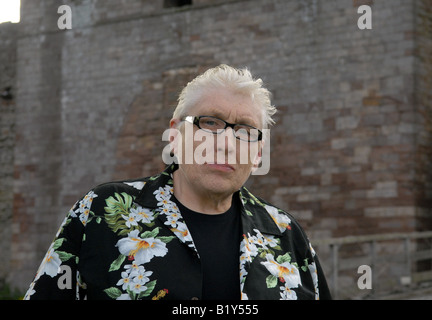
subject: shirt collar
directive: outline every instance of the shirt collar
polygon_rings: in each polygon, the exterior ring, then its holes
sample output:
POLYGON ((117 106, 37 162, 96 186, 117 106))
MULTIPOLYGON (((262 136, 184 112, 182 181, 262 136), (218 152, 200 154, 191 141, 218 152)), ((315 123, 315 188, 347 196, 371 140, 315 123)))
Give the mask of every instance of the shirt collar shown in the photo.
POLYGON ((147 178, 144 186, 139 194, 135 200, 136 203, 144 207, 150 208, 154 209, 158 207, 158 202, 154 195, 155 191, 159 190, 160 187, 165 187, 166 185, 173 186, 173 178, 172 174, 178 167, 178 165, 174 163, 166 167, 164 171, 154 176, 147 178))
MULTIPOLYGON (((258 229, 260 232, 277 236, 282 236, 282 232, 276 223, 275 220, 266 209, 267 204, 253 195, 251 192, 244 187, 242 187, 240 191, 240 196, 243 204, 242 209, 242 216, 243 230, 249 230, 258 229)), ((272 207, 273 208, 277 210, 276 208, 272 207)))

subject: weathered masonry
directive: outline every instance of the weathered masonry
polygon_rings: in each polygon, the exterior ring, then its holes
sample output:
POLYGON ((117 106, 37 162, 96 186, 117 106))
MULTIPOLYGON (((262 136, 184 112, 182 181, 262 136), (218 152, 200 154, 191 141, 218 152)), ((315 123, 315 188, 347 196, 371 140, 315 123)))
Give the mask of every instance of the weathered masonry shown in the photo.
POLYGON ((163 131, 167 128, 179 91, 186 82, 208 67, 223 63, 239 67, 247 66, 262 79, 273 94, 273 102, 279 109, 271 138, 271 166, 268 175, 252 177, 247 184, 253 192, 296 215, 312 239, 353 235, 431 230, 432 224, 432 61, 431 0, 360 1, 215 0, 170 1, 156 0, 101 1, 91 0, 22 0, 21 23, 0 25, 0 91, 11 86, 12 99, 0 98, 0 248, 3 261, 0 265, 0 279, 23 290, 28 286, 60 222, 76 200, 95 185, 106 181, 150 175, 162 169, 163 131), (363 4, 370 5, 373 16, 373 29, 359 30, 357 7, 363 4), (72 30, 59 30, 57 9, 63 3, 72 8, 72 30))

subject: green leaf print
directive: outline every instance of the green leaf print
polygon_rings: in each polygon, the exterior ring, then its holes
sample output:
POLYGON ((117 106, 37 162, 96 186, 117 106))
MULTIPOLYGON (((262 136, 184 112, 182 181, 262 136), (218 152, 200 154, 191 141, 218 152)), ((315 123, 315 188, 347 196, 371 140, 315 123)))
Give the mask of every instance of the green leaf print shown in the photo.
POLYGON ((53 245, 53 249, 56 250, 62 245, 63 241, 67 240, 64 238, 59 238, 56 240, 55 241, 53 245))
POLYGON ((159 233, 159 227, 156 228, 151 231, 145 231, 145 232, 141 234, 141 238, 145 239, 146 238, 155 238, 159 233))
POLYGON ((149 296, 152 292, 154 289, 156 285, 157 280, 153 280, 144 285, 148 288, 145 291, 140 293, 138 297, 138 299, 149 296))
POLYGON ((175 236, 161 236, 156 238, 167 244, 168 243, 172 240, 176 238, 175 236))
POLYGON ((269 275, 266 279, 267 288, 272 288, 276 287, 278 281, 277 277, 273 275, 269 275))
POLYGON ((131 231, 135 229, 141 230, 141 226, 137 226, 134 228, 128 228, 126 225, 126 221, 122 215, 129 216, 129 211, 132 205, 133 201, 133 197, 124 192, 120 194, 116 193, 105 200, 107 206, 104 208, 106 213, 105 218, 106 224, 115 232, 119 232, 118 235, 127 235, 131 231))
POLYGON ((289 253, 287 253, 285 254, 277 257, 276 260, 279 264, 282 264, 286 262, 290 262, 291 261, 291 257, 290 257, 289 253))
POLYGON ((120 289, 113 287, 109 288, 104 290, 104 291, 109 297, 113 299, 117 299, 122 293, 122 291, 120 289))
POLYGON ((120 268, 126 257, 125 255, 120 254, 118 258, 113 262, 111 264, 109 270, 109 272, 117 270, 120 268))
POLYGON ((114 194, 115 198, 111 196, 105 200, 107 205, 108 206, 104 208, 107 213, 114 214, 127 214, 129 213, 129 209, 131 205, 133 200, 131 196, 124 192, 120 194, 116 193, 114 194))
POLYGON ((68 260, 73 257, 75 257, 75 255, 62 251, 55 251, 58 255, 61 261, 64 262, 68 260))

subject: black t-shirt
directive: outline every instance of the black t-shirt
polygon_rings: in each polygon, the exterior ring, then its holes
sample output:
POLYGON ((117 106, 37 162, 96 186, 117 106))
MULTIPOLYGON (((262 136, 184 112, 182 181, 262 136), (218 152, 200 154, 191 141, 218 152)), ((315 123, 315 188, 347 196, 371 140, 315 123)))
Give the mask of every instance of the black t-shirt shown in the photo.
POLYGON ((177 204, 183 217, 190 231, 201 260, 203 276, 203 283, 202 298, 206 300, 222 299, 225 300, 235 300, 240 299, 239 258, 239 247, 241 239, 240 205, 238 197, 234 195, 231 208, 224 213, 214 215, 204 214, 190 210, 179 202, 175 197, 172 198, 177 204))

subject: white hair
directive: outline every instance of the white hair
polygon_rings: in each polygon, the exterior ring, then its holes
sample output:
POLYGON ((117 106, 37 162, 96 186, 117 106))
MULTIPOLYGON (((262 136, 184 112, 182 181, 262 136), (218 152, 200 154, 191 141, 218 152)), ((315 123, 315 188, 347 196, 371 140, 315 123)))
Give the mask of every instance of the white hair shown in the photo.
POLYGON ((267 129, 269 125, 275 124, 272 118, 276 111, 276 107, 272 106, 270 101, 271 93, 267 89, 263 87, 263 81, 260 79, 254 79, 247 68, 241 69, 237 69, 227 65, 223 64, 216 67, 209 69, 205 72, 189 82, 181 92, 178 99, 178 104, 173 114, 173 118, 180 119, 186 116, 190 108, 194 106, 208 89, 221 88, 229 89, 236 93, 241 93, 250 96, 255 103, 262 109, 262 115, 263 129, 267 129))

